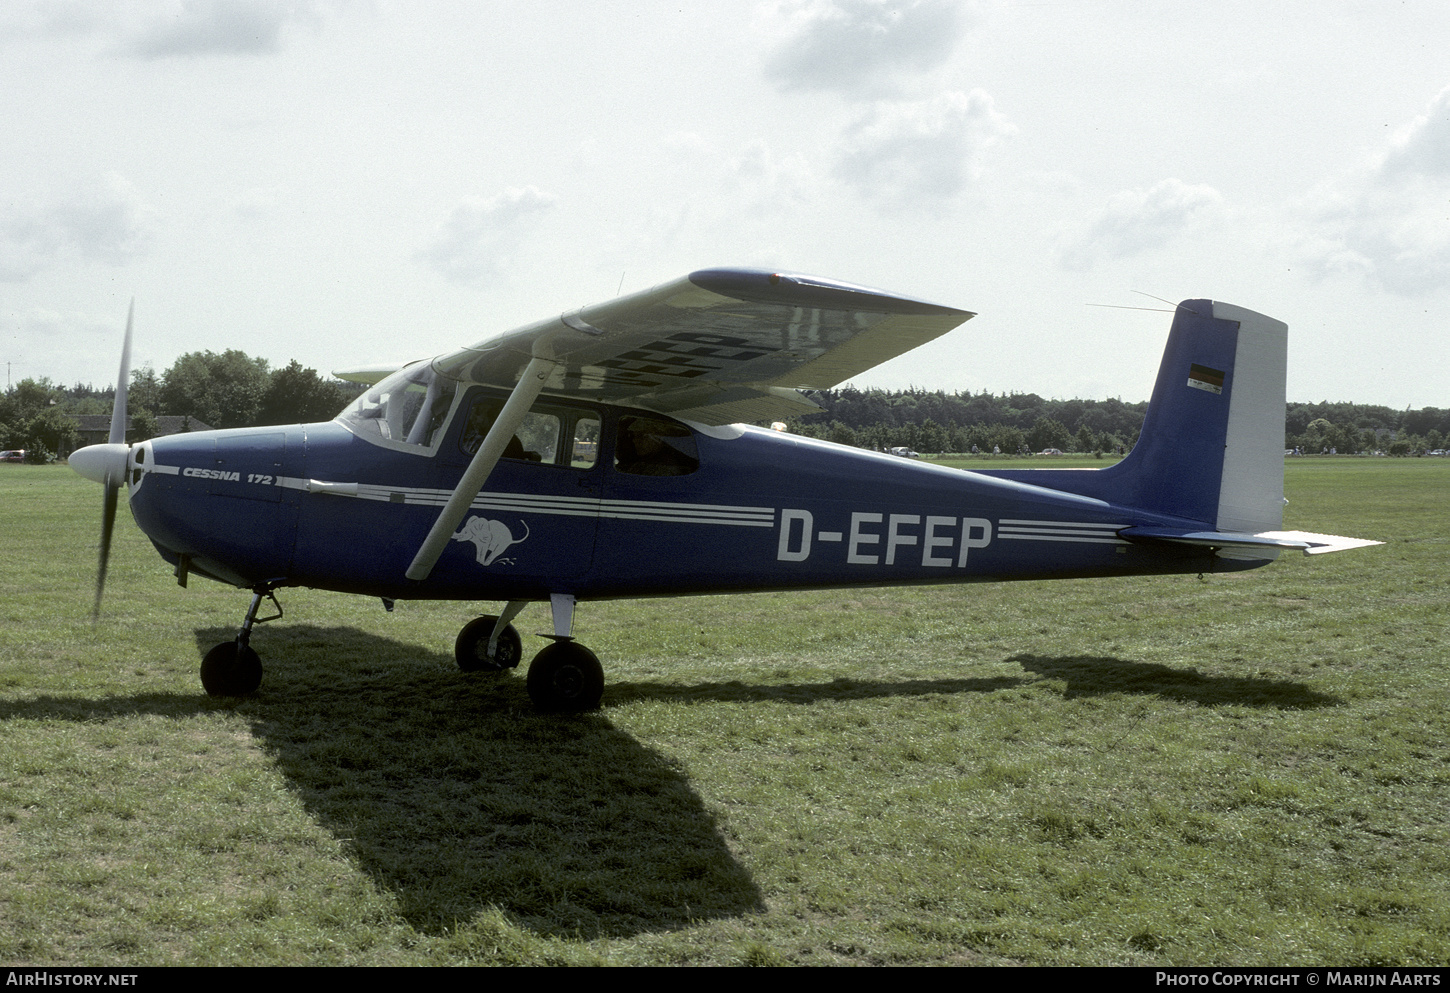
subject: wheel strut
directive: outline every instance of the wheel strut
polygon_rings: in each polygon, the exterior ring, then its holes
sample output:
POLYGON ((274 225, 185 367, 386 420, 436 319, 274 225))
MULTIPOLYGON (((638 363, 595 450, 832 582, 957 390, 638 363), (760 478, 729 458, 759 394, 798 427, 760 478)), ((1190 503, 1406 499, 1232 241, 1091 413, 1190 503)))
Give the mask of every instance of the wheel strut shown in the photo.
POLYGON ((253 597, 236 639, 236 643, 239 649, 248 648, 251 632, 254 624, 266 623, 283 617, 283 611, 271 587, 256 587, 253 592, 253 597), (276 610, 275 614, 267 617, 257 618, 259 608, 264 597, 270 599, 276 610))

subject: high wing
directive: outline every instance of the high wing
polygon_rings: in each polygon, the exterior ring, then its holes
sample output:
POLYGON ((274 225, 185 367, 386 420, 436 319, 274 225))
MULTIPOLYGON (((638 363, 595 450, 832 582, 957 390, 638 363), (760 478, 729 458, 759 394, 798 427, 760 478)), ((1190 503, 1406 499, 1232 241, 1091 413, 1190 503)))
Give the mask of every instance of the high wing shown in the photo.
POLYGON ((452 380, 514 388, 532 359, 545 360, 547 372, 540 392, 630 404, 710 426, 806 414, 820 408, 799 390, 826 389, 954 329, 975 314, 829 279, 757 269, 705 269, 653 288, 522 327, 432 360, 435 370, 452 380))

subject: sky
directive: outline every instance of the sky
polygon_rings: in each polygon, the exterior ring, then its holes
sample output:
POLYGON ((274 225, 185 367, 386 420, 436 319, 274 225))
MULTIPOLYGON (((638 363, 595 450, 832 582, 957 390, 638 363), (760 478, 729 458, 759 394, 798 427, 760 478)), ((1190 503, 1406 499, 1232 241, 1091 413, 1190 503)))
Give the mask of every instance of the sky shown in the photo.
POLYGON ((236 348, 281 367, 293 359, 320 370, 423 357, 707 267, 739 264, 834 277, 978 312, 963 328, 859 377, 856 386, 1139 400, 1149 396, 1170 319, 1163 301, 1208 297, 1263 312, 1290 325, 1289 400, 1450 407, 1450 5, 1441 0, 945 2, 941 0, 394 2, 207 0, 7 0, 0 16, 0 353, 8 378, 112 384, 129 300, 136 298, 135 366, 163 372, 184 352, 236 348))

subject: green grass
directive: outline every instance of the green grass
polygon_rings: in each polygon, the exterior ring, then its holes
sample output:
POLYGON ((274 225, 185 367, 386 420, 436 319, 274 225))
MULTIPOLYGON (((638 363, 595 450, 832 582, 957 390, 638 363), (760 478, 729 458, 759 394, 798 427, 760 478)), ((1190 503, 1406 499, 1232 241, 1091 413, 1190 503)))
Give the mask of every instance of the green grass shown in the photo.
MULTIPOLYGON (((375 601, 302 590, 281 592, 287 616, 254 636, 268 671, 260 693, 243 701, 206 699, 196 679, 200 653, 235 630, 246 595, 202 580, 183 591, 123 511, 101 625, 89 625, 100 492, 62 468, 0 466, 8 554, 0 578, 0 961, 39 964, 870 964, 1442 964, 1450 958, 1450 719, 1447 715, 1446 552, 1450 545, 1450 461, 1306 459, 1288 463, 1286 526, 1382 539, 1388 545, 1216 576, 863 590, 583 605, 576 628, 605 663, 609 681, 600 713, 567 719, 534 715, 519 677, 457 673, 450 646, 471 605, 402 603, 389 615, 375 601)), ((548 616, 536 605, 518 623, 531 656, 548 616)))

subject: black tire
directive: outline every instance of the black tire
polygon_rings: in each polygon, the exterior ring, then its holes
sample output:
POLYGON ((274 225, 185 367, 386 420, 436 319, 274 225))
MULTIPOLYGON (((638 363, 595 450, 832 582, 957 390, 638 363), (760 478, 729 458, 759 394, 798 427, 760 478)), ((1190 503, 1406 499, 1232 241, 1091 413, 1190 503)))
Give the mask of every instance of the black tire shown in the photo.
POLYGON ((500 634, 495 657, 491 659, 486 656, 488 640, 498 619, 496 616, 486 615, 473 620, 462 628, 455 642, 455 659, 460 669, 465 672, 484 671, 496 672, 516 668, 521 660, 522 652, 521 638, 512 624, 506 626, 500 634))
POLYGON ((207 694, 214 697, 229 696, 244 696, 255 692, 260 684, 263 672, 259 657, 249 646, 239 650, 235 641, 220 643, 208 652, 201 663, 200 679, 207 694))
POLYGON ((604 674, 599 660, 588 648, 571 641, 560 641, 546 647, 535 656, 529 668, 527 679, 527 691, 536 708, 543 712, 575 713, 593 710, 599 707, 604 686, 604 674))

